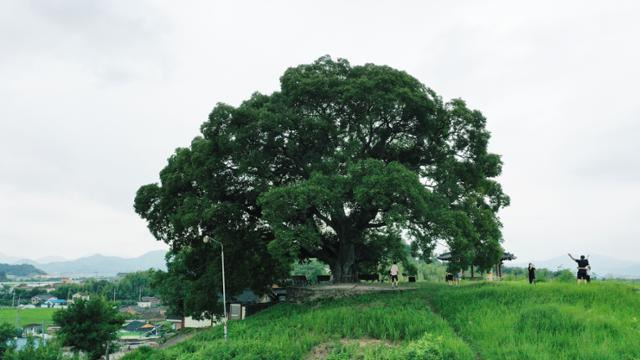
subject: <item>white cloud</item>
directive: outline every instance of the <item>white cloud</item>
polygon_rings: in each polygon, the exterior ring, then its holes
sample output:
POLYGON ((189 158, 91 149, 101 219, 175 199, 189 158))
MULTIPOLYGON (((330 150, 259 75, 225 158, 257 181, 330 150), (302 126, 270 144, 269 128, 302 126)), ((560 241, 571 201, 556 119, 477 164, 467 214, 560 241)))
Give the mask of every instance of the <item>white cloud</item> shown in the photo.
POLYGON ((0 210, 4 219, 0 227, 2 253, 36 257, 50 255, 53 250, 80 255, 97 252, 133 255, 161 245, 153 240, 132 210, 133 195, 139 185, 152 182, 175 147, 187 145, 216 102, 238 103, 255 91, 276 91, 279 77, 287 67, 309 62, 325 54, 349 59, 353 63, 375 62, 408 71, 447 99, 459 96, 488 116, 492 150, 503 155, 505 166, 501 180, 512 199, 512 206, 503 212, 506 247, 524 260, 552 257, 567 251, 594 252, 629 258, 637 249, 639 208, 631 201, 640 194, 637 138, 640 132, 635 91, 640 78, 640 48, 634 45, 640 33, 640 6, 631 1, 611 3, 588 1, 518 3, 507 1, 473 2, 303 2, 111 2, 79 1, 2 2, 0 8, 0 210), (48 235, 57 243, 55 247, 35 246, 48 235))

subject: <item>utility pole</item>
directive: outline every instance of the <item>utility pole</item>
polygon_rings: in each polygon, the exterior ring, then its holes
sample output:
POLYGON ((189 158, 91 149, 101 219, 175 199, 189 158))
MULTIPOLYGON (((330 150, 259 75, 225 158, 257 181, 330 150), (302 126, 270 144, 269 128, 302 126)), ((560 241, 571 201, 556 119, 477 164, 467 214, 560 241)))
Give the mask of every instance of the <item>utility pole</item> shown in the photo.
POLYGON ((21 294, 18 299, 18 306, 16 306, 16 323, 15 327, 18 328, 19 318, 19 306, 21 298, 21 294))
POLYGON ((220 243, 221 249, 221 257, 222 269, 223 291, 223 296, 224 318, 224 338, 226 342, 228 335, 227 321, 228 321, 227 315, 226 304, 226 297, 225 278, 224 257, 224 252, 222 243, 220 243))
POLYGON ((114 286, 113 293, 113 300, 115 303, 116 297, 116 289, 114 286))
POLYGON ((210 241, 215 242, 219 244, 221 248, 221 260, 222 276, 223 298, 223 316, 224 340, 226 341, 228 337, 227 311, 226 304, 226 290, 225 279, 224 248, 222 242, 214 239, 206 235, 202 238, 204 243, 209 243, 210 241))

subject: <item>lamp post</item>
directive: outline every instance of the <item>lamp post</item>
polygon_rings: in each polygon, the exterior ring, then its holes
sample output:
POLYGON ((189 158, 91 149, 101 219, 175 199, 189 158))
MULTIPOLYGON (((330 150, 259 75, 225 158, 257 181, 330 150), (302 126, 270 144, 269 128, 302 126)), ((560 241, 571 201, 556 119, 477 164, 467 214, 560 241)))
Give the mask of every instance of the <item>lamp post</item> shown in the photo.
POLYGON ((222 243, 212 238, 207 235, 205 235, 203 239, 204 243, 214 242, 218 243, 221 247, 221 255, 222 275, 223 297, 223 312, 224 316, 223 320, 224 334, 224 338, 226 342, 228 335, 227 320, 226 297, 225 273, 224 260, 224 248, 222 243))

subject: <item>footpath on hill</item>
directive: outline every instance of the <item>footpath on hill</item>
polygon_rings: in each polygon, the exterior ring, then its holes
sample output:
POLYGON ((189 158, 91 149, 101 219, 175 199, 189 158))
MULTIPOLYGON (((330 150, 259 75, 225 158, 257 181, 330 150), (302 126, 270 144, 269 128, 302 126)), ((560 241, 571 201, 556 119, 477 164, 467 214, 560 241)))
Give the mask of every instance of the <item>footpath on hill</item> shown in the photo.
POLYGON ((361 283, 346 283, 342 284, 335 284, 319 285, 299 287, 291 287, 287 288, 287 300, 290 302, 300 303, 325 299, 337 299, 352 296, 385 292, 399 292, 417 290, 416 286, 404 286, 395 288, 390 286, 372 283, 371 284, 361 283))

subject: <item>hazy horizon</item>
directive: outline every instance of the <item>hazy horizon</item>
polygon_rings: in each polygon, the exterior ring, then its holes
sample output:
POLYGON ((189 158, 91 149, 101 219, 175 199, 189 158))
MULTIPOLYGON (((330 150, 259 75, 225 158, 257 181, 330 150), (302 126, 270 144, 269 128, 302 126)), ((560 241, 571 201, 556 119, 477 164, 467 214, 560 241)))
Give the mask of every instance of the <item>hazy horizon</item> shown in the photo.
POLYGON ((640 204, 632 200, 640 197, 640 122, 636 88, 640 78, 640 47, 634 46, 640 33, 640 4, 631 1, 611 3, 588 1, 517 3, 507 1, 442 3, 348 2, 327 1, 322 4, 288 1, 275 4, 246 1, 225 4, 154 2, 105 2, 76 0, 59 2, 27 1, 0 3, 0 93, 0 253, 21 258, 56 256, 72 259, 97 253, 131 258, 167 246, 155 240, 133 210, 133 199, 138 186, 158 181, 158 174, 175 148, 188 146, 217 101, 237 105, 256 91, 268 93, 278 90, 279 78, 287 67, 310 62, 325 54, 348 59, 352 64, 381 63, 408 72, 447 100, 460 97, 487 116, 491 151, 502 155, 504 170, 499 180, 512 201, 500 214, 504 227, 504 247, 523 261, 548 259, 563 253, 597 253, 630 261, 640 249, 640 204))
POLYGON ((0 251, 0 263, 4 263, 4 259, 13 259, 9 263, 19 264, 19 261, 28 260, 43 264, 55 262, 61 262, 74 261, 79 259, 91 257, 95 256, 114 257, 125 259, 133 259, 138 258, 153 252, 161 251, 165 252, 169 250, 163 249, 154 249, 156 250, 151 250, 138 254, 123 256, 105 253, 92 253, 70 258, 63 257, 57 256, 46 256, 37 258, 19 257, 4 253, 0 251))

